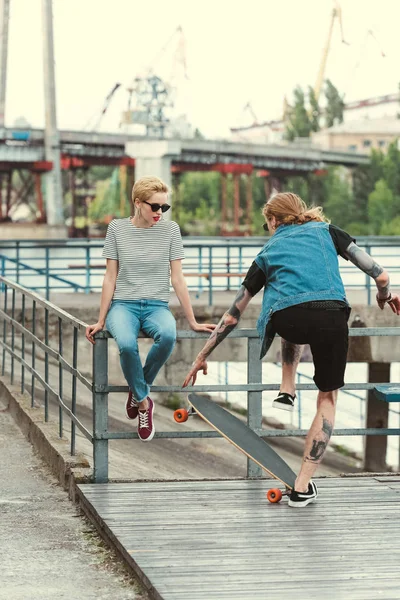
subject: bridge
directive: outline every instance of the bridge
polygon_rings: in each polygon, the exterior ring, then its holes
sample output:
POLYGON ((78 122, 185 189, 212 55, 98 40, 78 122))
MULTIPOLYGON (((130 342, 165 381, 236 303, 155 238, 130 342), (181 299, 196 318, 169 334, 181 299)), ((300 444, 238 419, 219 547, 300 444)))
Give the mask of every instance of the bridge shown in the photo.
MULTIPOLYGON (((98 165, 125 166, 130 183, 143 175, 158 174, 172 189, 182 173, 190 171, 215 171, 220 173, 222 178, 221 193, 222 221, 226 222, 227 191, 226 178, 230 173, 234 179, 234 233, 239 233, 239 176, 244 175, 250 176, 254 172, 264 178, 267 198, 272 188, 280 189, 286 177, 321 172, 329 165, 343 165, 349 168, 368 163, 368 157, 349 152, 329 151, 301 144, 260 145, 217 140, 152 139, 123 134, 112 134, 72 131, 59 131, 60 142, 61 168, 70 172, 69 189, 73 197, 73 207, 77 202, 75 191, 76 174, 80 172, 85 181, 89 167, 98 165)), ((47 218, 41 188, 41 176, 52 171, 54 164, 46 159, 45 131, 41 129, 12 129, 2 128, 0 132, 0 189, 5 186, 5 209, 0 205, 0 220, 8 220, 13 203, 24 201, 34 184, 38 222, 46 222, 47 218), (24 183, 22 189, 13 191, 13 180, 12 175, 15 170, 19 171, 24 183), (28 171, 30 177, 22 176, 21 171, 28 171)), ((252 201, 251 178, 247 177, 246 210, 250 215, 252 201)))

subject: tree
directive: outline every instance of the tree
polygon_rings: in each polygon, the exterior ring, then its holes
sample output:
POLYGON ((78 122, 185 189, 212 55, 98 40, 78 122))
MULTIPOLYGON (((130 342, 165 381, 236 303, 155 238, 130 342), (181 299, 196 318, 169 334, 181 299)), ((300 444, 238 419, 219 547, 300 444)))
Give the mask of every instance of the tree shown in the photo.
POLYGON ((355 168, 352 173, 353 185, 353 194, 355 207, 357 214, 356 220, 364 221, 364 222, 368 220, 368 198, 370 194, 374 190, 376 182, 380 179, 384 177, 383 165, 384 157, 383 153, 379 150, 373 149, 370 156, 370 163, 367 165, 361 165, 355 168))
POLYGON ((325 110, 325 123, 326 127, 331 127, 336 124, 343 122, 343 116, 344 108, 345 104, 343 98, 339 93, 337 89, 330 80, 327 80, 325 86, 325 96, 327 104, 325 110))
POLYGON ((383 168, 384 178, 392 192, 396 195, 400 195, 400 151, 398 147, 398 141, 396 140, 388 146, 386 155, 384 155, 382 163, 383 168))
POLYGON ((353 220, 354 210, 354 202, 351 190, 351 186, 346 171, 343 167, 332 167, 328 170, 328 174, 324 180, 324 184, 326 200, 323 206, 325 214, 337 226, 344 228, 353 220))
POLYGON ((380 234, 385 225, 390 223, 395 215, 395 207, 396 203, 394 194, 390 189, 387 183, 383 178, 376 183, 374 191, 369 195, 368 204, 368 216, 374 234, 380 234))
POLYGON ((297 86, 294 91, 294 105, 289 112, 289 119, 286 127, 285 138, 292 142, 296 137, 309 137, 312 129, 311 122, 305 104, 305 96, 301 87, 297 86))
POLYGON ((320 121, 321 111, 313 88, 309 85, 309 91, 310 117, 311 131, 315 132, 319 131, 320 127, 320 121))
POLYGON ((193 135, 194 139, 199 140, 204 140, 205 138, 205 137, 202 133, 199 128, 196 127, 193 135))

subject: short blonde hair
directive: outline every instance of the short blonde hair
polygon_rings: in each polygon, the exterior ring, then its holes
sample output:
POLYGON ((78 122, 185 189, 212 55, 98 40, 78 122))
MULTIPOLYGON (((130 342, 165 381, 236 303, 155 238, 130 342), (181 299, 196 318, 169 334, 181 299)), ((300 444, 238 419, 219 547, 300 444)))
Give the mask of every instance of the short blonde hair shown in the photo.
POLYGON ((303 224, 310 221, 330 222, 324 215, 322 207, 307 207, 306 203, 296 194, 289 192, 275 193, 263 207, 262 212, 267 222, 273 217, 276 218, 277 223, 282 224, 303 224))
POLYGON ((137 199, 141 202, 147 202, 154 193, 161 192, 168 193, 168 186, 159 178, 155 176, 144 176, 137 180, 133 186, 132 191, 132 203, 134 208, 135 199, 137 199))

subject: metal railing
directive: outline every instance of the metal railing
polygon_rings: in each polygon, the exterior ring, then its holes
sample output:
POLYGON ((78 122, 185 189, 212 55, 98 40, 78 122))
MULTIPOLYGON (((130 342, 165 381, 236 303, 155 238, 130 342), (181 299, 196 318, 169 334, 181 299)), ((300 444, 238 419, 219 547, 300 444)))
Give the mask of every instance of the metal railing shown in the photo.
MULTIPOLYGON (((0 275, 13 280, 30 289, 43 293, 46 299, 50 299, 50 292, 77 292, 87 293, 100 291, 105 268, 105 261, 101 256, 104 240, 89 239, 81 240, 60 239, 50 241, 24 240, 0 241, 0 275)), ((186 258, 182 263, 189 289, 200 294, 207 293, 208 304, 213 305, 213 296, 216 291, 237 289, 257 253, 265 243, 266 239, 262 237, 244 238, 183 238, 186 258)), ((360 246, 370 253, 390 271, 393 285, 400 285, 400 237, 362 237, 357 240, 360 246)), ((365 302, 370 305, 373 300, 375 287, 373 280, 350 263, 340 260, 340 268, 347 290, 365 291, 365 302)))
MULTIPOLYGON (((64 434, 63 418, 66 414, 70 421, 70 453, 76 454, 76 427, 93 446, 94 482, 104 482, 108 480, 108 449, 110 440, 138 439, 136 431, 110 431, 108 424, 108 395, 112 392, 128 393, 128 387, 111 385, 108 381, 108 344, 111 334, 105 330, 96 334, 96 343, 93 350, 92 379, 81 370, 88 369, 87 356, 87 346, 80 362, 78 354, 78 335, 84 332, 86 324, 36 294, 0 276, 0 282, 3 288, 3 307, 0 311, 0 319, 4 322, 0 342, 2 349, 2 375, 9 372, 11 383, 15 383, 15 361, 20 364, 20 391, 30 393, 32 408, 40 397, 36 385, 40 385, 44 393, 44 418, 47 422, 50 417, 50 399, 58 409, 58 433, 61 438, 64 434), (91 430, 78 417, 77 382, 92 392, 91 430), (67 395, 63 379, 67 373, 71 379, 71 391, 67 395), (39 353, 44 353, 41 375, 38 366, 39 353), (58 374, 57 378, 49 369, 50 359, 58 374), (66 347, 65 341, 67 334, 71 342, 71 347, 66 347), (38 308, 43 311, 43 320, 38 319, 38 308), (30 382, 26 381, 26 372, 30 373, 30 382), (10 363, 6 370, 7 357, 10 363), (28 311, 27 302, 31 305, 28 311)), ((247 395, 247 424, 261 437, 301 437, 307 435, 307 429, 267 429, 262 427, 262 391, 279 390, 279 384, 262 384, 262 363, 259 359, 260 343, 256 329, 240 329, 232 332, 230 338, 247 338, 247 383, 227 385, 198 385, 184 389, 179 386, 152 386, 152 392, 186 393, 192 391, 201 393, 246 391, 247 395)), ((400 435, 400 428, 351 428, 335 430, 334 436, 400 435)), ((194 431, 181 430, 156 432, 156 438, 210 438, 221 436, 214 430, 194 431)), ((350 336, 360 337, 371 336, 400 336, 400 327, 381 327, 377 328, 350 328, 350 336)), ((343 390, 372 390, 376 383, 348 383, 343 390)), ((199 338, 207 339, 209 334, 201 334, 190 331, 178 331, 178 339, 199 338)), ((261 468, 248 459, 247 477, 261 477, 261 468)), ((316 389, 315 384, 301 383, 296 388, 300 390, 316 389)))
POLYGON ((85 331, 86 324, 54 305, 37 294, 0 276, 3 300, 0 319, 3 323, 0 344, 2 348, 2 358, 1 373, 4 377, 6 370, 6 358, 9 358, 9 372, 11 385, 15 383, 16 374, 15 363, 20 364, 20 375, 19 380, 21 392, 29 393, 31 400, 31 407, 34 407, 37 394, 36 384, 40 384, 43 395, 44 420, 48 423, 50 416, 50 401, 54 402, 58 408, 58 434, 61 439, 64 434, 64 414, 70 419, 70 451, 73 456, 76 452, 76 427, 92 443, 94 442, 92 433, 77 417, 77 380, 91 392, 94 384, 78 368, 78 334, 85 331), (71 376, 71 391, 68 395, 69 405, 64 401, 64 378, 66 372, 71 376), (72 338, 72 348, 65 352, 64 344, 66 332, 67 327, 72 338), (52 361, 58 371, 57 384, 50 375, 50 361, 52 361), (38 318, 41 310, 43 319, 38 318), (39 334, 39 325, 42 330, 39 334), (41 365, 39 370, 39 360, 41 365))

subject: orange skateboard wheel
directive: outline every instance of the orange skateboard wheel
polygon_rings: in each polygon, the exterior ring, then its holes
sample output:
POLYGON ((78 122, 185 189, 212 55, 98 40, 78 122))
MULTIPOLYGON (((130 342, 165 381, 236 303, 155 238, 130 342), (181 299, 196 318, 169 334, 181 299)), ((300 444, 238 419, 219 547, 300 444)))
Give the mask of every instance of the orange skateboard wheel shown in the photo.
POLYGON ((277 489, 269 489, 267 493, 267 498, 270 503, 279 503, 282 498, 282 494, 281 490, 277 489))
POLYGON ((188 413, 187 409, 183 409, 183 408, 174 411, 174 420, 178 423, 182 423, 187 421, 188 419, 188 413))

